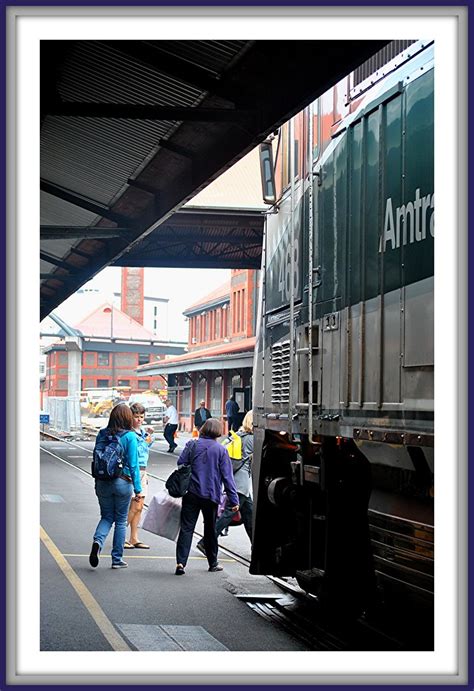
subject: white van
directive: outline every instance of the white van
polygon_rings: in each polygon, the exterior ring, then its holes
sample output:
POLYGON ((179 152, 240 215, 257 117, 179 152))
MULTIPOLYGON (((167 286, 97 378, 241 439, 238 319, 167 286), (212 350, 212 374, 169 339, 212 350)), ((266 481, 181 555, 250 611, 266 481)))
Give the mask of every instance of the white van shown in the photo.
POLYGON ((131 394, 127 404, 131 405, 133 403, 141 403, 145 408, 145 423, 152 424, 163 424, 163 418, 166 407, 158 395, 136 394, 131 394))

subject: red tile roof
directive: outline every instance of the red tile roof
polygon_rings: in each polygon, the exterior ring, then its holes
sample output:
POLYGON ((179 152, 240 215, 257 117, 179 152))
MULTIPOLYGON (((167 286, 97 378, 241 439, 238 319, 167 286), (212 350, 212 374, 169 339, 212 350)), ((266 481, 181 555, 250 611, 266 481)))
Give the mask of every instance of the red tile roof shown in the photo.
POLYGON ((108 303, 104 303, 83 319, 80 323, 76 325, 76 329, 80 330, 85 336, 102 337, 110 337, 122 339, 131 339, 156 340, 156 336, 142 325, 117 308, 108 303), (105 312, 106 309, 113 309, 113 318, 111 312, 105 312))
POLYGON ((245 352, 255 349, 256 337, 251 337, 240 341, 222 344, 209 348, 197 350, 172 358, 166 358, 158 363, 157 362, 145 364, 137 367, 137 371, 143 372, 147 369, 161 365, 185 362, 221 355, 232 354, 240 352, 245 352))

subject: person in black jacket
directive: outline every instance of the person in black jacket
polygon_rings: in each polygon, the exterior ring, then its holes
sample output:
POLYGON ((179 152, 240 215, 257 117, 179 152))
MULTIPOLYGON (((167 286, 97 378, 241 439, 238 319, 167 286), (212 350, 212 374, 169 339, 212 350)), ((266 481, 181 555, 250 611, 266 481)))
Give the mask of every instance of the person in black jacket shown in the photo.
POLYGON ((231 395, 227 400, 225 404, 225 408, 228 425, 228 432, 230 433, 231 430, 237 431, 239 427, 238 420, 239 420, 238 415, 240 408, 238 404, 235 399, 235 395, 231 395))
POLYGON ((195 410, 194 417, 194 425, 198 431, 206 421, 208 419, 212 417, 210 411, 206 407, 205 400, 200 400, 200 407, 195 410))

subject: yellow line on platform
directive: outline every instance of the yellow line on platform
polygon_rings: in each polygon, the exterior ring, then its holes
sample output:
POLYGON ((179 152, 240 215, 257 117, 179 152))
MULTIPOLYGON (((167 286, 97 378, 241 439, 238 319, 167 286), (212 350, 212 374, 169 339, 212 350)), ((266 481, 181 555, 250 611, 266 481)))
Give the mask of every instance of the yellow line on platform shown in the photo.
POLYGON ((131 649, 117 631, 89 590, 74 571, 58 548, 48 535, 44 529, 40 526, 40 539, 53 557, 62 572, 74 589, 99 628, 101 632, 115 651, 130 651, 131 649))
MULTIPOLYGON (((171 560, 175 561, 176 557, 174 556, 157 556, 141 554, 142 555, 133 555, 128 553, 128 550, 126 550, 123 555, 125 559, 150 559, 167 560, 171 560)), ((82 557, 84 558, 90 556, 87 554, 64 553, 63 556, 66 557, 82 557)), ((223 562, 234 563, 236 560, 229 558, 219 558, 219 562, 223 562)), ((187 561, 194 560, 202 560, 207 561, 205 557, 189 557, 187 561)), ((107 555, 101 555, 101 559, 107 558, 107 555)))

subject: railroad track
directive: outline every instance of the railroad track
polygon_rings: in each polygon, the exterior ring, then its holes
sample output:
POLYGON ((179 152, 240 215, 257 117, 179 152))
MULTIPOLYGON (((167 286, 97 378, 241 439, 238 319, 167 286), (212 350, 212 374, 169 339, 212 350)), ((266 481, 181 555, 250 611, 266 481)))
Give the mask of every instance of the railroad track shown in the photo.
MULTIPOLYGON (((240 594, 236 596, 261 617, 279 626, 313 650, 405 650, 404 643, 378 626, 363 618, 355 620, 335 620, 323 614, 317 597, 302 590, 292 578, 287 579, 273 576, 265 576, 282 591, 281 595, 268 595, 240 594)), ((76 441, 71 441, 52 434, 41 432, 42 436, 50 440, 77 448, 90 454, 92 449, 83 446, 76 441)), ((234 550, 219 544, 219 550, 247 568, 251 567, 249 560, 234 550)), ((79 465, 54 453, 48 449, 41 447, 46 452, 90 477, 90 473, 79 465)), ((148 476, 164 484, 167 479, 148 471, 148 476)), ((202 532, 194 531, 195 537, 203 538, 202 532)))

